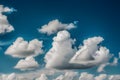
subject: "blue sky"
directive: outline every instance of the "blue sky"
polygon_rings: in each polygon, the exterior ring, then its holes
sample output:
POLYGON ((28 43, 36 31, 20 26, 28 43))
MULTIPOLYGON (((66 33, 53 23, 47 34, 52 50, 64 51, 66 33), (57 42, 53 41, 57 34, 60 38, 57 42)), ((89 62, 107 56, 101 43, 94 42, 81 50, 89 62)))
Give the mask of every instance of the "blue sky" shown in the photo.
MULTIPOLYGON (((57 35, 55 34, 49 36, 45 34, 39 33, 37 29, 53 20, 58 19, 60 22, 70 24, 68 23, 73 23, 74 21, 78 21, 77 26, 77 28, 69 30, 70 33, 72 38, 76 38, 76 43, 74 44, 78 47, 83 41, 85 39, 96 36, 101 36, 105 39, 104 40, 101 44, 109 49, 111 53, 115 55, 115 57, 118 57, 118 54, 120 50, 120 36, 119 38, 120 30, 120 4, 119 6, 120 2, 119 0, 57 0, 59 1, 54 0, 48 1, 50 0, 0 0, 0 4, 11 8, 16 8, 14 9, 18 10, 10 14, 4 14, 8 16, 8 20, 10 24, 14 27, 15 31, 11 32, 4 35, 0 35, 0 46, 2 50, 0 48, 0 62, 1 64, 0 69, 0 73, 1 73, 22 72, 13 68, 20 59, 18 58, 13 58, 9 55, 5 55, 4 53, 9 46, 19 37, 23 37, 25 40, 29 41, 35 38, 39 40, 43 40, 44 48, 43 46, 44 52, 44 54, 40 55, 35 58, 38 62, 39 64, 43 64, 45 54, 52 46, 52 38, 57 35)), ((120 74, 120 70, 119 69, 120 65, 118 62, 118 65, 114 67, 114 68, 115 69, 111 71, 110 69, 114 69, 113 68, 113 67, 106 67, 106 72, 104 73, 111 74, 120 74)), ((82 70, 77 70, 78 72, 84 71, 82 72, 87 71, 93 73, 97 73, 94 68, 90 68, 92 69, 82 70)))

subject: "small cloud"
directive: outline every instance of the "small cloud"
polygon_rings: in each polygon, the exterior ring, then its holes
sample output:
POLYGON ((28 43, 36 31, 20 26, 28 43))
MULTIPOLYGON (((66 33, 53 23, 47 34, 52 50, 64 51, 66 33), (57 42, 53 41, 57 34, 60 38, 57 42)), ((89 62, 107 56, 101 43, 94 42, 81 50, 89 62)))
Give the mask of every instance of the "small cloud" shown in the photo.
POLYGON ((100 74, 100 75, 95 77, 95 80, 108 80, 108 75, 104 74, 100 74))
POLYGON ((33 56, 34 57, 38 55, 43 53, 42 46, 43 48, 42 41, 37 40, 39 39, 34 39, 30 41, 29 42, 24 40, 22 37, 18 37, 15 42, 12 42, 14 43, 10 46, 8 48, 5 52, 6 55, 11 55, 12 57, 23 58, 30 56, 33 56))
POLYGON ((15 9, 13 8, 4 7, 3 5, 0 5, 0 35, 3 34, 4 34, 14 31, 14 27, 8 22, 7 16, 3 14, 5 12, 10 13, 15 11, 15 9))
POLYGON ((75 21, 74 23, 64 24, 60 22, 60 21, 56 19, 57 20, 53 20, 51 21, 47 24, 43 26, 39 29, 38 30, 39 32, 48 34, 49 35, 53 34, 61 30, 69 30, 77 27, 74 25, 78 22, 75 21))
POLYGON ((105 71, 104 68, 108 65, 110 64, 108 63, 104 63, 106 64, 102 64, 98 67, 97 72, 104 72, 105 71))
POLYGON ((94 76, 93 75, 86 72, 84 72, 80 74, 79 80, 94 80, 94 76))
POLYGON ((35 79, 36 80, 49 80, 45 74, 41 74, 40 77, 35 79))
POLYGON ((35 60, 33 57, 26 57, 25 59, 21 59, 14 68, 17 69, 19 69, 23 71, 26 70, 31 70, 39 67, 39 65, 35 60))

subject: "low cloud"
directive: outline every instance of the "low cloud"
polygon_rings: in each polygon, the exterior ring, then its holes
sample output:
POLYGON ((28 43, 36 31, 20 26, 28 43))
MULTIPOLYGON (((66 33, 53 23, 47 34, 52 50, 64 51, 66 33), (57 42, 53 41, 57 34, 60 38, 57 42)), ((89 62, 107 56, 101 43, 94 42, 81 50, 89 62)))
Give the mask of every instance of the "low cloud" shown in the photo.
POLYGON ((65 69, 81 69, 88 68, 100 65, 101 64, 107 63, 109 60, 111 56, 108 49, 107 48, 102 46, 98 46, 103 40, 103 38, 101 37, 95 37, 89 38, 83 41, 83 46, 81 46, 81 48, 77 51, 75 47, 73 49, 73 47, 75 40, 71 39, 70 36, 69 32, 68 32, 64 30, 65 31, 59 31, 56 37, 53 38, 52 48, 48 51, 45 57, 46 64, 46 68, 50 68, 65 69))
POLYGON ((35 79, 36 80, 49 80, 45 74, 41 74, 40 77, 35 79))
POLYGON ((12 73, 8 75, 4 74, 3 74, 0 76, 0 80, 17 80, 17 77, 15 73, 12 73))
POLYGON ((18 73, 4 74, 0 74, 0 80, 118 80, 120 79, 120 75, 115 75, 101 74, 97 75, 97 76, 93 74, 91 74, 87 72, 82 72, 80 73, 72 71, 62 71, 62 74, 61 71, 51 70, 52 71, 48 70, 38 70, 40 71, 35 71, 23 73, 19 73, 18 75, 18 73))
POLYGON ((30 41, 29 42, 24 40, 22 37, 18 37, 15 42, 12 42, 14 43, 10 46, 8 48, 5 52, 6 55, 11 55, 12 57, 23 58, 30 56, 33 56, 34 57, 40 54, 42 54, 43 50, 42 51, 43 44, 42 46, 42 41, 37 40, 39 39, 34 39, 30 41))
POLYGON ((49 35, 53 34, 61 30, 69 30, 77 27, 75 25, 77 22, 76 21, 73 23, 66 24, 62 23, 58 20, 56 19, 57 20, 53 20, 51 21, 47 24, 43 26, 39 29, 38 30, 39 32, 48 34, 49 35))
POLYGON ((4 34, 14 31, 14 27, 8 22, 7 16, 3 14, 5 12, 10 13, 14 11, 15 11, 15 9, 7 7, 5 7, 2 5, 0 5, 0 34, 4 34))
POLYGON ((34 61, 36 60, 32 57, 28 57, 24 59, 21 59, 14 68, 17 69, 19 69, 23 71, 26 70, 32 70, 39 67, 39 63, 38 65, 37 61, 34 61))
POLYGON ((63 74, 57 77, 55 80, 79 80, 77 79, 78 77, 78 73, 76 72, 66 72, 63 76, 63 74))

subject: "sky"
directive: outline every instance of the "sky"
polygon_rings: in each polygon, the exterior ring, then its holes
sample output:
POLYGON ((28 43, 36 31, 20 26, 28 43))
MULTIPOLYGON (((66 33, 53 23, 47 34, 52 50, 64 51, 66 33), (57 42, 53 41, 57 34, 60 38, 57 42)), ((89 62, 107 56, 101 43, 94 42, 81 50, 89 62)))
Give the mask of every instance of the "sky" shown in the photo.
MULTIPOLYGON (((87 72, 93 74, 93 75, 102 73, 110 75, 119 75, 120 73, 119 67, 120 67, 119 53, 120 51, 119 44, 120 46, 120 36, 119 38, 120 30, 120 9, 120 1, 118 0, 50 0, 0 0, 0 5, 4 5, 3 10, 1 8, 0 11, 1 16, 0 29, 1 29, 0 34, 0 62, 1 64, 0 69, 0 73, 5 74, 9 74, 14 72, 17 73, 25 73, 30 71, 39 70, 44 70, 46 66, 49 67, 56 68, 59 70, 58 68, 71 68, 70 71, 75 71, 80 73, 85 72, 87 72), (103 54, 100 57, 101 63, 107 66, 105 66, 105 71, 97 71, 99 66, 102 65, 99 63, 98 65, 97 61, 90 64, 95 67, 84 69, 84 68, 76 65, 76 61, 75 63, 68 63, 67 65, 68 67, 62 65, 66 64, 66 62, 70 61, 69 58, 74 56, 76 52, 80 52, 85 48, 89 51, 83 52, 83 55, 81 54, 86 59, 90 61, 92 59, 87 57, 90 54, 95 55, 94 52, 95 52, 97 56, 97 53, 103 54), (6 26, 10 26, 9 30, 8 27, 2 32, 1 32, 3 27, 5 27, 6 26), (113 59, 116 58, 119 60, 114 65, 112 64, 115 60, 113 59), (25 65, 24 67, 17 63, 21 63, 25 61, 27 61, 21 65, 25 65), (33 65, 29 64, 28 65, 29 61, 33 62, 33 65), (109 54, 113 55, 109 60, 109 54), (80 68, 76 68, 70 65, 74 65, 80 68), (82 48, 78 48, 81 44, 82 48), (58 62, 55 62, 58 57, 58 62), (54 56, 55 57, 50 57, 50 55, 54 56), (62 58, 67 57, 65 60, 62 58), (5 9, 6 6, 9 9, 5 9), (3 18, 7 16, 7 19, 3 18), (15 48, 13 50, 13 47, 17 47, 15 48), (107 52, 108 48, 110 50, 107 52), (57 63, 61 63, 62 64, 57 64, 57 63), (30 68, 35 68, 36 69, 32 69, 30 68), (60 41, 59 37, 61 37, 60 41), (106 54, 108 55, 104 55, 104 53, 106 54), (21 44, 19 43, 24 42, 21 44), (104 41, 102 39, 103 37, 104 41), (15 44, 12 43, 14 42, 15 44), (90 49, 89 47, 90 44, 90 49), (107 48, 102 48, 105 47, 107 48), (104 61, 101 60, 103 59, 104 61), (74 68, 75 70, 72 69, 74 68)), ((63 71, 65 70, 61 70, 59 71, 63 71)), ((83 59, 78 58, 81 60, 83 59)), ((87 67, 89 66, 84 66, 87 67)), ((66 80, 68 79, 63 79, 66 80)))

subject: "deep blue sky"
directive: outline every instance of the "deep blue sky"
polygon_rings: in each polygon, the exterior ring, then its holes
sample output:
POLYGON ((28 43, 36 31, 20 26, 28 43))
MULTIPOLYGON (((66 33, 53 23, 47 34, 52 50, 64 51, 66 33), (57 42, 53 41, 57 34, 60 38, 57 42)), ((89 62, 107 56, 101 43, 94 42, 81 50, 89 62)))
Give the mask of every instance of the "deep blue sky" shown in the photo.
MULTIPOLYGON (((0 4, 17 9, 17 12, 10 14, 8 14, 8 19, 10 23, 14 26, 15 30, 14 32, 0 37, 0 40, 6 43, 7 42, 11 42, 15 40, 16 38, 20 36, 26 39, 26 40, 30 40, 34 38, 43 39, 41 38, 45 38, 48 36, 38 33, 37 28, 38 28, 52 20, 57 19, 64 23, 69 23, 75 21, 79 21, 77 29, 70 30, 72 37, 77 39, 77 45, 81 44, 82 40, 83 40, 89 37, 96 36, 100 36, 104 37, 105 41, 103 43, 106 47, 110 49, 111 53, 114 53, 116 57, 117 55, 120 50, 120 7, 120 1, 118 0, 0 0, 0 4)), ((17 60, 12 58, 9 56, 4 55, 4 51, 7 47, 9 45, 4 45, 6 46, 2 46, 4 50, 0 52, 0 62, 2 66, 0 66, 0 72, 4 72, 15 71, 11 68, 16 64, 17 60), (10 63, 12 64, 7 64, 10 63)), ((47 50, 50 48, 52 39, 51 40, 52 36, 50 36, 49 39, 45 40, 45 49, 47 50)), ((116 73, 120 72, 118 69, 117 67, 114 73, 116 73)), ((41 56, 40 56, 36 59, 39 60, 41 56)))

